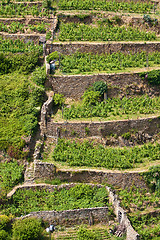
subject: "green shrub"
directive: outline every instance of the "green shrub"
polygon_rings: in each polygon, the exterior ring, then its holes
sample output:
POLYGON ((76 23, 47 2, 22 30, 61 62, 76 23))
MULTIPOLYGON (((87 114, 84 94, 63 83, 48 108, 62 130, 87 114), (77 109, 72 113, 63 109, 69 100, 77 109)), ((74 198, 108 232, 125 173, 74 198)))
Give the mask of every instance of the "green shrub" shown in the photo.
POLYGON ((57 59, 58 61, 59 57, 59 54, 56 50, 55 52, 52 52, 52 53, 48 55, 46 59, 49 64, 52 60, 56 60, 57 59))
POLYGON ((160 85, 160 70, 152 70, 152 71, 145 73, 146 72, 142 73, 139 73, 140 77, 142 77, 142 79, 146 79, 151 85, 160 85))
POLYGON ((131 133, 129 132, 127 132, 123 134, 122 137, 128 140, 130 139, 131 135, 131 133))
POLYGON ((83 105, 96 105, 97 102, 100 101, 100 93, 99 92, 91 91, 88 91, 84 92, 84 93, 82 97, 83 101, 83 105))
POLYGON ((156 193, 160 193, 160 166, 158 165, 156 166, 150 167, 148 172, 144 173, 143 174, 144 177, 148 185, 152 190, 158 192, 156 193))
POLYGON ((8 229, 10 224, 11 218, 5 215, 0 215, 0 230, 7 230, 8 229))
POLYGON ((61 94, 56 94, 53 96, 54 104, 60 106, 58 107, 63 107, 61 106, 65 103, 65 99, 63 95, 61 94))
POLYGON ((0 230, 0 240, 7 240, 8 238, 8 233, 4 230, 0 230))
POLYGON ((49 30, 46 34, 46 40, 49 40, 52 36, 51 30, 50 32, 49 30))
POLYGON ((94 91, 96 91, 100 93, 100 95, 103 95, 106 91, 107 93, 107 87, 106 83, 105 83, 102 81, 98 81, 93 84, 94 91))
POLYGON ((34 218, 28 218, 26 219, 20 219, 15 221, 13 225, 13 240, 40 240, 42 236, 42 231, 43 231, 41 226, 41 222, 38 220, 34 218))
POLYGON ((42 67, 37 67, 33 73, 31 79, 31 80, 37 84, 37 85, 42 86, 44 85, 46 79, 46 75, 45 68, 44 66, 42 67))
POLYGON ((15 71, 23 72, 23 74, 27 74, 33 70, 38 64, 39 58, 39 53, 33 52, 29 52, 31 53, 13 54, 6 55, 1 53, 0 56, 0 74, 4 74, 15 71))
MULTIPOLYGON (((18 165, 17 161, 12 161, 14 162, 9 162, 1 163, 0 166, 0 174, 1 178, 0 187, 6 190, 7 191, 9 190, 23 180, 23 167, 22 165, 18 165)), ((0 217, 0 221, 1 223, 1 219, 0 217)))

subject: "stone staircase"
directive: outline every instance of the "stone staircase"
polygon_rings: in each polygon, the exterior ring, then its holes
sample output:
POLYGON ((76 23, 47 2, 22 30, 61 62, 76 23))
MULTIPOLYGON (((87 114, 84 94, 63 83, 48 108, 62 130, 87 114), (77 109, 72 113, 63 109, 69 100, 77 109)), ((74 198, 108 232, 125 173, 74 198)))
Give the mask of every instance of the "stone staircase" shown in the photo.
POLYGON ((31 164, 27 166, 24 176, 24 182, 27 183, 34 183, 34 162, 31 162, 33 163, 29 163, 31 164))

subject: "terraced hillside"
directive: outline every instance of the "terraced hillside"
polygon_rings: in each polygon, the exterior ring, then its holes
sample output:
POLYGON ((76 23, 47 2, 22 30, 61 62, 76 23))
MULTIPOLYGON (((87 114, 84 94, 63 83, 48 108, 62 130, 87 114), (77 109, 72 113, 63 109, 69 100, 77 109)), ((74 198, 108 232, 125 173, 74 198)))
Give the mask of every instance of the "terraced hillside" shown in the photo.
MULTIPOLYGON (((159 58, 160 52, 159 32, 160 26, 159 12, 160 8, 159 3, 155 1, 112 1, 100 0, 96 1, 86 0, 82 1, 72 0, 46 1, 41 2, 3 1, 0 6, 0 49, 1 105, 0 168, 1 178, 0 213, 8 215, 12 214, 16 217, 36 212, 42 216, 45 211, 73 211, 78 208, 106 207, 101 203, 103 193, 97 191, 93 197, 90 189, 79 189, 76 194, 72 189, 73 196, 69 194, 69 188, 66 192, 67 197, 63 195, 64 191, 51 194, 46 190, 33 190, 35 182, 45 182, 52 185, 69 182, 90 182, 113 187, 113 207, 110 211, 111 215, 115 212, 116 216, 103 226, 104 216, 100 225, 93 225, 93 217, 87 215, 86 219, 72 228, 62 227, 58 216, 53 218, 47 218, 47 222, 57 225, 56 230, 52 235, 52 239, 138 239, 138 233, 141 239, 160 239, 159 217, 160 209, 159 195, 160 191, 159 166, 160 140, 159 136, 160 124, 160 62, 159 58), (95 200, 95 205, 88 201, 87 196, 83 202, 87 204, 82 206, 79 195, 84 196, 87 191, 95 200), (22 187, 32 189, 22 191, 16 187, 9 193, 12 188, 24 180, 22 187), (57 194, 61 194, 60 199, 71 200, 65 207, 58 198, 57 194), (114 202, 116 191, 121 203, 114 202), (123 208, 126 212, 129 220, 124 219, 123 208), (93 226, 80 226, 85 221, 93 226), (130 230, 129 219, 135 231, 130 230), (77 196, 76 203, 72 200, 77 196), (57 200, 57 206, 52 204, 57 200), (46 73, 43 65, 46 65, 46 73), (117 230, 112 229, 117 226, 117 230)), ((7 229, 4 224, 0 229, 0 238, 5 239, 18 239, 16 224, 7 229)), ((45 232, 46 222, 39 233, 45 239, 49 238, 45 232)), ((64 225, 72 220, 68 217, 62 213, 64 225)), ((6 224, 10 222, 12 217, 8 217, 6 224)), ((104 203, 108 197, 104 196, 104 203)))

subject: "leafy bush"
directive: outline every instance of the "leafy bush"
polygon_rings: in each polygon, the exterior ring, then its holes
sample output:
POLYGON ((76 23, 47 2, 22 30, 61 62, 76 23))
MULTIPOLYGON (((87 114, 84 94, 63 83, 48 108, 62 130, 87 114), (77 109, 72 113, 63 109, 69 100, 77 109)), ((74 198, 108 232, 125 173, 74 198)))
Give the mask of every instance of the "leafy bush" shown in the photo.
POLYGON ((144 173, 143 174, 144 177, 148 185, 152 190, 158 192, 156 193, 160 194, 160 166, 158 165, 156 166, 150 167, 148 172, 144 173))
POLYGON ((54 104, 60 106, 58 107, 63 107, 61 106, 65 103, 65 99, 63 95, 61 94, 54 94, 53 98, 54 102, 54 104))
POLYGON ((94 91, 98 91, 99 92, 101 96, 106 92, 107 92, 107 87, 106 83, 105 83, 102 81, 98 81, 93 84, 94 91))
POLYGON ((31 80, 36 83, 36 84, 40 86, 44 86, 45 80, 46 80, 46 76, 45 67, 44 66, 42 67, 37 67, 33 73, 32 74, 31 80))
POLYGON ((151 25, 157 25, 158 24, 158 20, 157 19, 153 19, 148 15, 144 15, 143 17, 144 21, 151 25))
POLYGON ((138 214, 134 214, 134 216, 130 215, 129 217, 132 225, 135 230, 140 234, 142 240, 149 240, 147 239, 154 240, 158 240, 159 236, 160 228, 160 216, 152 216, 149 212, 147 215, 147 213, 142 215, 138 214))
POLYGON ((5 215, 0 215, 0 230, 7 230, 9 228, 10 224, 11 218, 5 215))
POLYGON ((142 78, 147 80, 151 85, 160 85, 160 70, 152 70, 152 71, 145 73, 146 72, 142 73, 139 73, 140 77, 142 77, 142 78))
POLYGON ((46 40, 49 40, 52 36, 51 30, 50 32, 49 30, 46 34, 46 40))
POLYGON ((42 231, 43 231, 41 226, 41 222, 38 220, 34 218, 28 218, 26 219, 20 219, 15 221, 13 225, 13 240, 40 240, 42 237, 42 231))
POLYGON ((8 238, 8 233, 4 230, 0 230, 0 239, 3 240, 7 240, 8 238))
MULTIPOLYGON (((23 171, 24 167, 22 165, 18 165, 17 161, 12 161, 14 162, 9 162, 1 163, 0 166, 0 181, 0 187, 6 190, 7 191, 11 189, 16 185, 23 180, 23 171)), ((1 224, 1 217, 0 219, 0 226, 1 224)))
POLYGON ((82 97, 83 101, 83 105, 96 105, 96 104, 100 99, 100 93, 99 92, 91 91, 88 91, 84 92, 84 93, 82 97))
POLYGON ((54 60, 58 60, 59 58, 59 54, 56 50, 55 52, 52 52, 52 53, 48 55, 46 59, 48 63, 49 63, 54 60))
POLYGON ((0 74, 4 74, 15 71, 23 72, 23 74, 27 74, 33 70, 38 63, 39 59, 39 54, 34 52, 35 53, 31 52, 33 53, 14 54, 10 54, 7 56, 6 56, 3 54, 0 55, 0 74))

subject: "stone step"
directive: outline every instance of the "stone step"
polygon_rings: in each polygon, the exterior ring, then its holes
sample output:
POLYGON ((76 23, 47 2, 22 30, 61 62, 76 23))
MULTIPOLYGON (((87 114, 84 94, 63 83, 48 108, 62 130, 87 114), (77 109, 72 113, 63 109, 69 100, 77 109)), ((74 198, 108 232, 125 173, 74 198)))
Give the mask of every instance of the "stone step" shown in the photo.
POLYGON ((24 181, 27 182, 34 182, 34 163, 31 163, 27 168, 24 175, 24 181))

